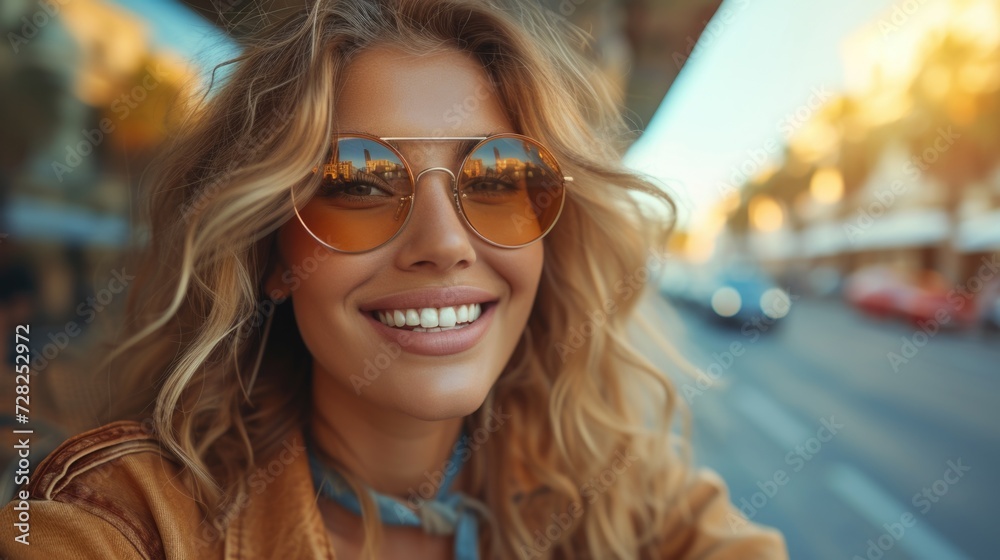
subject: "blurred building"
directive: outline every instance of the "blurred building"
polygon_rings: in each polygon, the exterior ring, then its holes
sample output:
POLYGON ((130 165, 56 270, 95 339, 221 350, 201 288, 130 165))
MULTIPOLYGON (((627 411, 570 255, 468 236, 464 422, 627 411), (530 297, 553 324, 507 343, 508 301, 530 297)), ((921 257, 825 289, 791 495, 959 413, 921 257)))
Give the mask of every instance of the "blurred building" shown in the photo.
POLYGON ((737 200, 723 201, 717 213, 728 217, 715 246, 726 256, 748 255, 778 274, 801 273, 820 267, 831 267, 843 275, 876 262, 911 271, 934 270, 955 284, 972 274, 984 256, 1000 250, 1000 3, 996 0, 960 0, 929 4, 907 13, 895 5, 874 25, 848 40, 843 49, 849 88, 825 106, 789 140, 778 168, 765 170, 745 186, 737 200))
MULTIPOLYGON (((0 329, 13 333, 15 323, 30 325, 34 373, 41 374, 32 385, 32 418, 44 452, 46 439, 64 425, 92 423, 95 411, 87 407, 100 400, 101 386, 90 382, 92 372, 77 360, 97 360, 92 347, 117 324, 116 313, 124 305, 124 291, 110 280, 127 277, 120 260, 131 239, 130 221, 136 210, 135 188, 157 146, 165 138, 171 116, 197 84, 193 66, 152 41, 150 20, 109 1, 38 2, 31 0, 6 0, 0 4, 0 22, 7 46, 0 50, 0 210, 0 329)), ((0 377, 0 387, 13 392, 13 375, 0 377)), ((0 342, 0 355, 9 360, 9 338, 0 342)))

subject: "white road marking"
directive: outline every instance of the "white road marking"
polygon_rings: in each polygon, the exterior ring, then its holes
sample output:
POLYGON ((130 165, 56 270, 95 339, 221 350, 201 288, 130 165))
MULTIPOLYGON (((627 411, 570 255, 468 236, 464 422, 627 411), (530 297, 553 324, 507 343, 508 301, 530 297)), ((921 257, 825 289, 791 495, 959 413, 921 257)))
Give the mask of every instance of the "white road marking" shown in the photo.
MULTIPOLYGON (((970 560, 967 556, 935 531, 918 511, 905 507, 873 481, 853 466, 842 464, 833 464, 829 471, 827 483, 836 494, 870 522, 885 533, 884 524, 899 523, 901 515, 909 511, 917 521, 912 527, 906 527, 903 536, 896 542, 900 547, 906 549, 916 560, 970 560)), ((864 550, 868 547, 867 542, 857 544, 858 555, 864 557, 864 550)))
POLYGON ((811 431, 775 400, 758 390, 748 386, 733 387, 733 398, 735 407, 739 410, 768 437, 783 449, 790 450, 801 444, 814 435, 815 430, 811 431))

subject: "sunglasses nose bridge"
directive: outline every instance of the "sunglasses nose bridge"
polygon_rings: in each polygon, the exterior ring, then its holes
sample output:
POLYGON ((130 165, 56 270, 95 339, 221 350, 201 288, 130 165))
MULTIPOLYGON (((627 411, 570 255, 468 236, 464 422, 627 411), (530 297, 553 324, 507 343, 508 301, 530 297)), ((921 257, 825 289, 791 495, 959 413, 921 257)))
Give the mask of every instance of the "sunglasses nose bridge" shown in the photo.
POLYGON ((441 171, 447 174, 451 177, 453 189, 456 181, 456 177, 452 170, 445 167, 430 167, 432 168, 427 168, 421 171, 415 176, 414 181, 415 185, 419 183, 420 179, 427 173, 434 171, 441 171))
POLYGON ((444 167, 431 167, 420 171, 414 178, 414 195, 416 191, 416 186, 425 174, 434 171, 440 171, 446 173, 451 179, 452 196, 458 213, 464 217, 458 197, 457 184, 457 177, 451 169, 444 167))

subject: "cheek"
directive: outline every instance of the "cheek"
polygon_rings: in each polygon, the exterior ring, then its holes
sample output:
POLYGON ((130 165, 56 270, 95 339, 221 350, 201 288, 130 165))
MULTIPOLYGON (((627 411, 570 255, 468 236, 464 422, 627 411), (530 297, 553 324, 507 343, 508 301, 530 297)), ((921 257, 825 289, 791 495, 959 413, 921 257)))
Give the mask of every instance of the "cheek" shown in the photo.
POLYGON ((298 219, 293 217, 282 228, 279 234, 279 244, 282 257, 287 268, 297 265, 301 268, 307 257, 314 256, 315 248, 319 246, 311 236, 304 229, 298 219))
POLYGON ((493 261, 495 270, 507 281, 511 288, 512 305, 522 312, 526 318, 535 297, 540 279, 544 260, 544 244, 540 242, 521 249, 506 251, 498 258, 493 261))
POLYGON ((308 304, 330 309, 330 305, 344 301, 345 295, 356 280, 352 275, 359 271, 359 267, 347 267, 341 262, 345 257, 332 252, 315 241, 301 226, 298 221, 287 224, 279 236, 279 244, 283 269, 282 281, 291 291, 292 300, 299 304, 306 304, 302 309, 309 310, 308 304))

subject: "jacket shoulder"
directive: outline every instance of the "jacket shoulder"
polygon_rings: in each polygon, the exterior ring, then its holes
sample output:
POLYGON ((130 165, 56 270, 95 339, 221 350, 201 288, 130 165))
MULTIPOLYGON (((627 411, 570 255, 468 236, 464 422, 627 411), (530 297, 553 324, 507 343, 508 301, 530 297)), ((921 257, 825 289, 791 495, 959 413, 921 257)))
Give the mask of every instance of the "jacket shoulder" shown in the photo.
POLYGON ((146 466, 152 459, 160 457, 167 458, 154 434, 137 421, 122 420, 110 423, 73 436, 64 441, 39 464, 26 488, 31 499, 49 500, 70 497, 75 483, 96 483, 103 479, 111 477, 114 471, 127 471, 146 466), (123 461, 128 455, 132 461, 123 461), (141 454, 150 454, 144 458, 141 454))
POLYGON ((659 551, 662 557, 704 560, 788 560, 788 553, 783 535, 775 529, 754 523, 744 517, 740 511, 731 504, 728 487, 719 475, 711 469, 703 468, 693 472, 677 507, 669 519, 659 551))
POLYGON ((17 558, 64 557, 71 550, 79 557, 165 558, 164 540, 173 540, 177 535, 165 535, 164 531, 175 533, 192 530, 201 520, 197 506, 182 483, 180 464, 164 450, 154 433, 136 421, 117 421, 70 437, 45 458, 30 475, 30 481, 0 512, 0 552, 8 552, 8 547, 15 547, 17 558), (31 546, 24 547, 13 544, 17 536, 26 532, 30 533, 31 546), (21 527, 14 525, 23 519, 30 521, 21 527), (26 551, 44 556, 25 556, 26 551))

